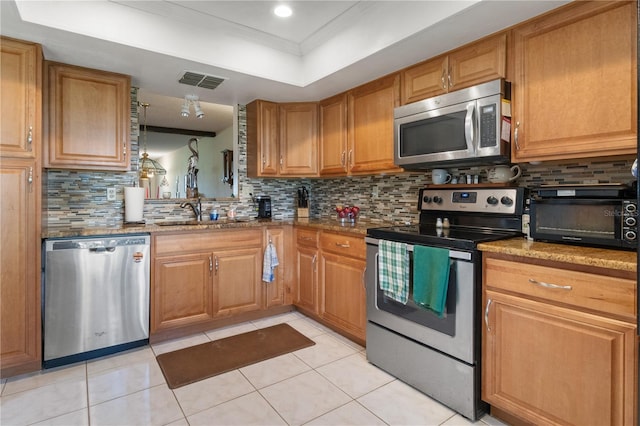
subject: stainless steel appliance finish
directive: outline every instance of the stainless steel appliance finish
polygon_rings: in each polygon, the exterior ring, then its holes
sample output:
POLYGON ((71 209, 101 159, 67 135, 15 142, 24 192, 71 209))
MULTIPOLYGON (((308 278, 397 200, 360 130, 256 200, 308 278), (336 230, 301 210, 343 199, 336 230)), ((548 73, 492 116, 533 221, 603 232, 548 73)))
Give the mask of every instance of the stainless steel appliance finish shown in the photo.
POLYGON ((150 236, 146 235, 135 235, 69 239, 47 239, 43 245, 44 278, 43 283, 43 328, 44 350, 43 365, 47 368, 91 358, 147 344, 149 335, 149 298, 150 236))
POLYGON ((506 116, 510 114, 503 105, 503 101, 511 98, 510 83, 500 79, 399 107, 394 110, 394 163, 408 170, 412 170, 455 165, 466 165, 496 163, 508 163, 510 158, 510 127, 505 127, 503 133, 503 126, 509 126, 509 120, 506 116))
MULTIPOLYGON (((480 400, 481 372, 480 348, 481 294, 481 256, 477 249, 477 243, 521 235, 524 188, 478 188, 473 190, 445 189, 421 189, 419 198, 420 221, 418 225, 367 229, 367 250, 366 286, 367 290, 367 360, 474 421, 486 411, 487 405, 480 400), (449 280, 445 312, 441 317, 410 300, 404 305, 386 297, 379 285, 378 273, 379 243, 382 239, 406 243, 410 252, 418 245, 449 249, 449 280), (439 219, 448 218, 450 228, 438 227, 439 219)), ((410 292, 413 285, 413 278, 410 272, 410 292)), ((414 267, 411 255, 409 268, 414 267)))

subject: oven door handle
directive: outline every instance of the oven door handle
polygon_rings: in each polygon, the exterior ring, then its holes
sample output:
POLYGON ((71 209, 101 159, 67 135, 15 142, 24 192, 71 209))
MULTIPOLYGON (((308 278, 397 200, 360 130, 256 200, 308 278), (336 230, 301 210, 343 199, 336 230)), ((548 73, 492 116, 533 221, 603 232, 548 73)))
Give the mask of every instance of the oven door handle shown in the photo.
MULTIPOLYGON (((467 261, 471 261, 473 255, 469 252, 465 252, 453 250, 449 250, 449 257, 452 259, 462 260, 467 261)), ((365 237, 365 243, 370 244, 377 246, 379 245, 379 239, 369 237, 365 237)), ((407 246, 408 251, 413 252, 414 246, 415 245, 409 244, 407 246)))

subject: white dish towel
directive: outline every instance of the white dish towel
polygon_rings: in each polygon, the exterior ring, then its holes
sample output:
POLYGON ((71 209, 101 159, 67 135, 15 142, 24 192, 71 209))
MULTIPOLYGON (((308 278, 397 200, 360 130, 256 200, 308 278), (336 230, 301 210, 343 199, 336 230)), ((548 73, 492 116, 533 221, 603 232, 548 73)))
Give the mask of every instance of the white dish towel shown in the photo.
POLYGON ((264 253, 263 264, 263 270, 262 281, 269 283, 273 282, 274 278, 274 268, 279 265, 279 263, 276 250, 274 245, 270 242, 267 246, 264 253))

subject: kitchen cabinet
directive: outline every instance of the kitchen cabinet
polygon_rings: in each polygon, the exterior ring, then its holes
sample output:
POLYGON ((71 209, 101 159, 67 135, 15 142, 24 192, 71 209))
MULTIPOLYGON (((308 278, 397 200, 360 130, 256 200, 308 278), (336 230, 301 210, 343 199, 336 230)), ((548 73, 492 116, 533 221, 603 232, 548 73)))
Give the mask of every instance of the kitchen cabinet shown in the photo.
POLYGON ((130 85, 130 76, 52 62, 47 62, 47 73, 46 107, 45 118, 47 129, 44 147, 44 166, 52 168, 83 169, 126 171, 130 168, 130 85))
POLYGON ((301 176, 318 176, 317 103, 313 102, 287 103, 280 104, 261 100, 256 100, 247 105, 247 165, 249 177, 301 176))
MULTIPOLYGON (((256 318, 284 309, 282 291, 271 292, 261 280, 263 253, 263 227, 247 229, 171 232, 152 235, 152 242, 151 339, 155 341, 196 331, 209 329, 219 324, 226 324, 256 318)), ((273 229, 267 234, 278 243, 284 235, 273 229)), ((279 259, 284 270, 285 259, 279 259)))
POLYGON ((284 227, 270 227, 265 229, 265 251, 268 243, 273 243, 278 258, 279 264, 274 270, 274 281, 269 283, 263 281, 265 300, 265 306, 267 307, 283 305, 285 302, 285 260, 287 256, 285 251, 286 237, 286 232, 284 227))
POLYGON ((0 117, 0 153, 3 157, 30 158, 40 158, 42 99, 42 50, 39 44, 1 37, 0 42, 0 100, 2 113, 0 117))
POLYGON ((349 150, 347 136, 347 96, 345 92, 319 102, 319 117, 320 159, 319 172, 321 176, 344 176, 348 174, 347 154, 349 150))
POLYGON ((318 230, 296 227, 295 229, 296 243, 296 288, 294 301, 294 305, 299 309, 305 313, 313 316, 318 314, 318 270, 317 266, 318 258, 318 230))
POLYGON ((364 343, 366 332, 365 270, 366 266, 366 248, 363 237, 323 231, 320 236, 320 244, 321 252, 319 265, 320 299, 320 315, 324 320, 364 343))
POLYGON ((594 268, 586 269, 574 265, 548 261, 531 261, 525 258, 483 253, 483 296, 485 308, 483 330, 482 399, 502 411, 532 424, 576 424, 619 425, 634 424, 636 413, 636 386, 638 362, 635 318, 636 282, 634 276, 623 276, 615 271, 594 268))
POLYGON ((393 111, 399 104, 399 87, 400 75, 396 73, 376 80, 351 90, 347 94, 348 127, 347 132, 348 150, 346 157, 349 174, 364 174, 386 172, 398 172, 403 170, 394 165, 393 111))
POLYGON ((40 244, 40 205, 41 183, 39 163, 35 160, 2 158, 0 160, 0 197, 2 201, 2 213, 0 217, 0 225, 2 240, 1 250, 0 313, 0 377, 7 377, 41 369, 41 297, 40 274, 41 257, 40 244))
POLYGON ((0 344, 0 377, 4 378, 41 369, 42 356, 41 341, 41 253, 40 243, 41 225, 41 153, 42 55, 41 47, 33 43, 0 37, 0 97, 2 105, 2 113, 0 119, 0 196, 1 202, 0 233, 2 240, 0 247, 0 344))
POLYGON ((620 1, 616 2, 576 2, 513 29, 515 71, 512 125, 514 130, 512 162, 551 160, 619 155, 636 153, 637 132, 637 44, 636 2, 620 1))
POLYGON ((401 104, 403 105, 481 83, 506 77, 507 47, 507 33, 500 33, 469 44, 447 53, 412 66, 401 71, 401 104))

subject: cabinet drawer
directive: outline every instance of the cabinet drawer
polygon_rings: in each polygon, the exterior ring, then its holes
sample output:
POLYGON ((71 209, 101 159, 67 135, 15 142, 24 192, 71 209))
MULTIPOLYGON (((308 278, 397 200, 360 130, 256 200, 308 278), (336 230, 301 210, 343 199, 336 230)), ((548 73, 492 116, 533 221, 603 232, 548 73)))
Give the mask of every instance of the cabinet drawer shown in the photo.
POLYGON ((564 269, 567 266, 561 265, 557 267, 534 265, 525 262, 513 261, 485 257, 483 271, 485 285, 489 288, 495 288, 530 296, 548 301, 555 304, 569 305, 603 313, 609 316, 635 321, 636 303, 636 282, 633 280, 564 269))
POLYGON ((188 232, 156 235, 154 239, 155 256, 159 256, 167 254, 182 254, 203 251, 209 251, 224 248, 229 248, 262 247, 262 228, 256 229, 234 230, 217 230, 208 232, 204 231, 188 232))
POLYGON ((358 236, 324 232, 322 232, 320 236, 320 246, 322 250, 333 253, 357 258, 366 259, 366 245, 363 237, 358 236))
POLYGON ((318 235, 318 231, 310 229, 302 228, 296 228, 296 241, 298 245, 304 245, 308 246, 317 247, 318 235))

